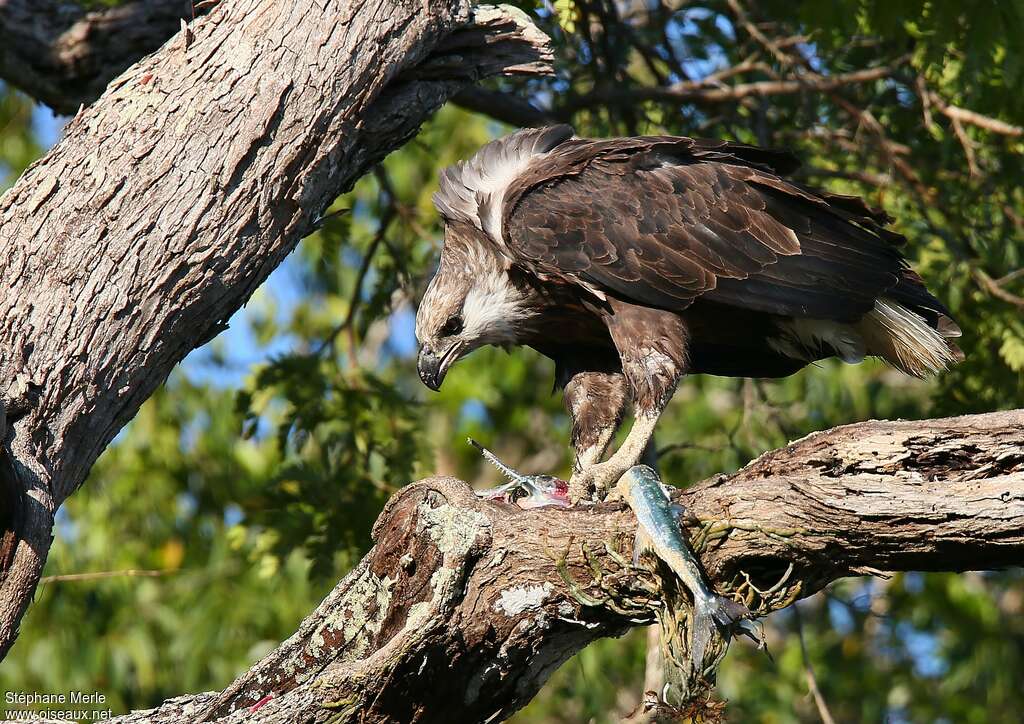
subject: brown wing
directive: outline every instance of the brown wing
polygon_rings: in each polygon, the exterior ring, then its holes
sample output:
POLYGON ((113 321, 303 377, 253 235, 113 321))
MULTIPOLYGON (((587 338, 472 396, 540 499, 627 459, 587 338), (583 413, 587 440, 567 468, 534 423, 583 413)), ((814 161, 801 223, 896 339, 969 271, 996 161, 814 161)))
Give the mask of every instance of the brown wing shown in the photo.
MULTIPOLYGON (((818 193, 782 179, 776 172, 793 170, 792 156, 736 144, 667 137, 566 142, 539 160, 505 193, 504 238, 519 263, 542 277, 559 277, 632 302, 672 310, 682 310, 699 297, 748 309, 782 315, 852 321, 872 309, 875 299, 886 290, 907 286, 907 266, 895 245, 903 238, 881 227, 888 220, 855 198, 818 193)), ((917 305, 943 309, 919 284, 908 292, 917 305)))

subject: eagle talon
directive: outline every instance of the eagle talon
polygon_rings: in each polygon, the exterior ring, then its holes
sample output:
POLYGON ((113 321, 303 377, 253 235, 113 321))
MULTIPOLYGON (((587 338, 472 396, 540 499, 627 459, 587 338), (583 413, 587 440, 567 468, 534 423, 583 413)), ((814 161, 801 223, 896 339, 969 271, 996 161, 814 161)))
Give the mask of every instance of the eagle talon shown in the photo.
POLYGON ((625 474, 626 470, 612 461, 590 465, 582 470, 574 472, 569 482, 568 494, 570 502, 574 505, 585 502, 601 502, 616 494, 616 486, 620 478, 625 474))

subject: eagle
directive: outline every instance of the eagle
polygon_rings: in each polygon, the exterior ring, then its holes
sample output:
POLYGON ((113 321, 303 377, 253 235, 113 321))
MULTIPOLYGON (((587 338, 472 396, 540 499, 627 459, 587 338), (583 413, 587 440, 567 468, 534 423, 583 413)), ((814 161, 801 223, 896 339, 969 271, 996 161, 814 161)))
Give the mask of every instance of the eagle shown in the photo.
POLYGON ((569 125, 522 130, 484 145, 473 157, 444 169, 433 200, 445 226, 440 261, 417 310, 418 373, 426 387, 439 389, 452 363, 483 345, 525 345, 552 359, 571 423, 575 460, 568 490, 572 502, 601 498, 642 457, 661 414, 684 374, 766 378, 787 376, 816 361, 835 356, 852 364, 874 355, 916 378, 940 372, 964 357, 952 340, 961 334, 948 309, 930 293, 899 250, 906 239, 888 227, 892 219, 859 198, 820 191, 788 177, 800 166, 794 154, 734 142, 662 135, 600 139, 577 138, 569 125), (634 423, 619 448, 605 460, 607 450, 630 405, 634 423))

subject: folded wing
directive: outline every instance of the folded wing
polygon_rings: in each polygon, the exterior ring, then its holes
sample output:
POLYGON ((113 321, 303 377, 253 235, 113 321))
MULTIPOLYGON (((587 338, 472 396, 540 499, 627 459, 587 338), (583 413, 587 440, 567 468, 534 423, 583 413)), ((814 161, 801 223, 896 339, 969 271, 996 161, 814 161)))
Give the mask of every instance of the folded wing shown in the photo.
POLYGON ((876 299, 886 293, 917 308, 933 323, 945 311, 908 268, 897 247, 903 238, 883 228, 887 218, 854 198, 816 192, 786 180, 775 172, 791 170, 793 157, 736 144, 667 137, 566 142, 534 162, 505 194, 504 240, 515 261, 541 276, 556 277, 632 302, 681 312, 698 298, 777 315, 853 322, 873 309, 876 299))

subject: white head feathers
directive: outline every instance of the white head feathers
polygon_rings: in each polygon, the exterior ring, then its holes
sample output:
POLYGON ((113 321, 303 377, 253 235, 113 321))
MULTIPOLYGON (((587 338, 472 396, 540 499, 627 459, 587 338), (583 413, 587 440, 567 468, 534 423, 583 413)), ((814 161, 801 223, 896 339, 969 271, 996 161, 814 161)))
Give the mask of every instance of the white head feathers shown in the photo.
POLYGON ((430 339, 453 317, 460 317, 463 328, 459 335, 472 347, 488 344, 512 344, 537 312, 530 303, 528 292, 513 284, 498 253, 474 238, 479 232, 457 224, 446 227, 446 238, 439 266, 424 295, 417 314, 417 338, 422 342, 430 339))

